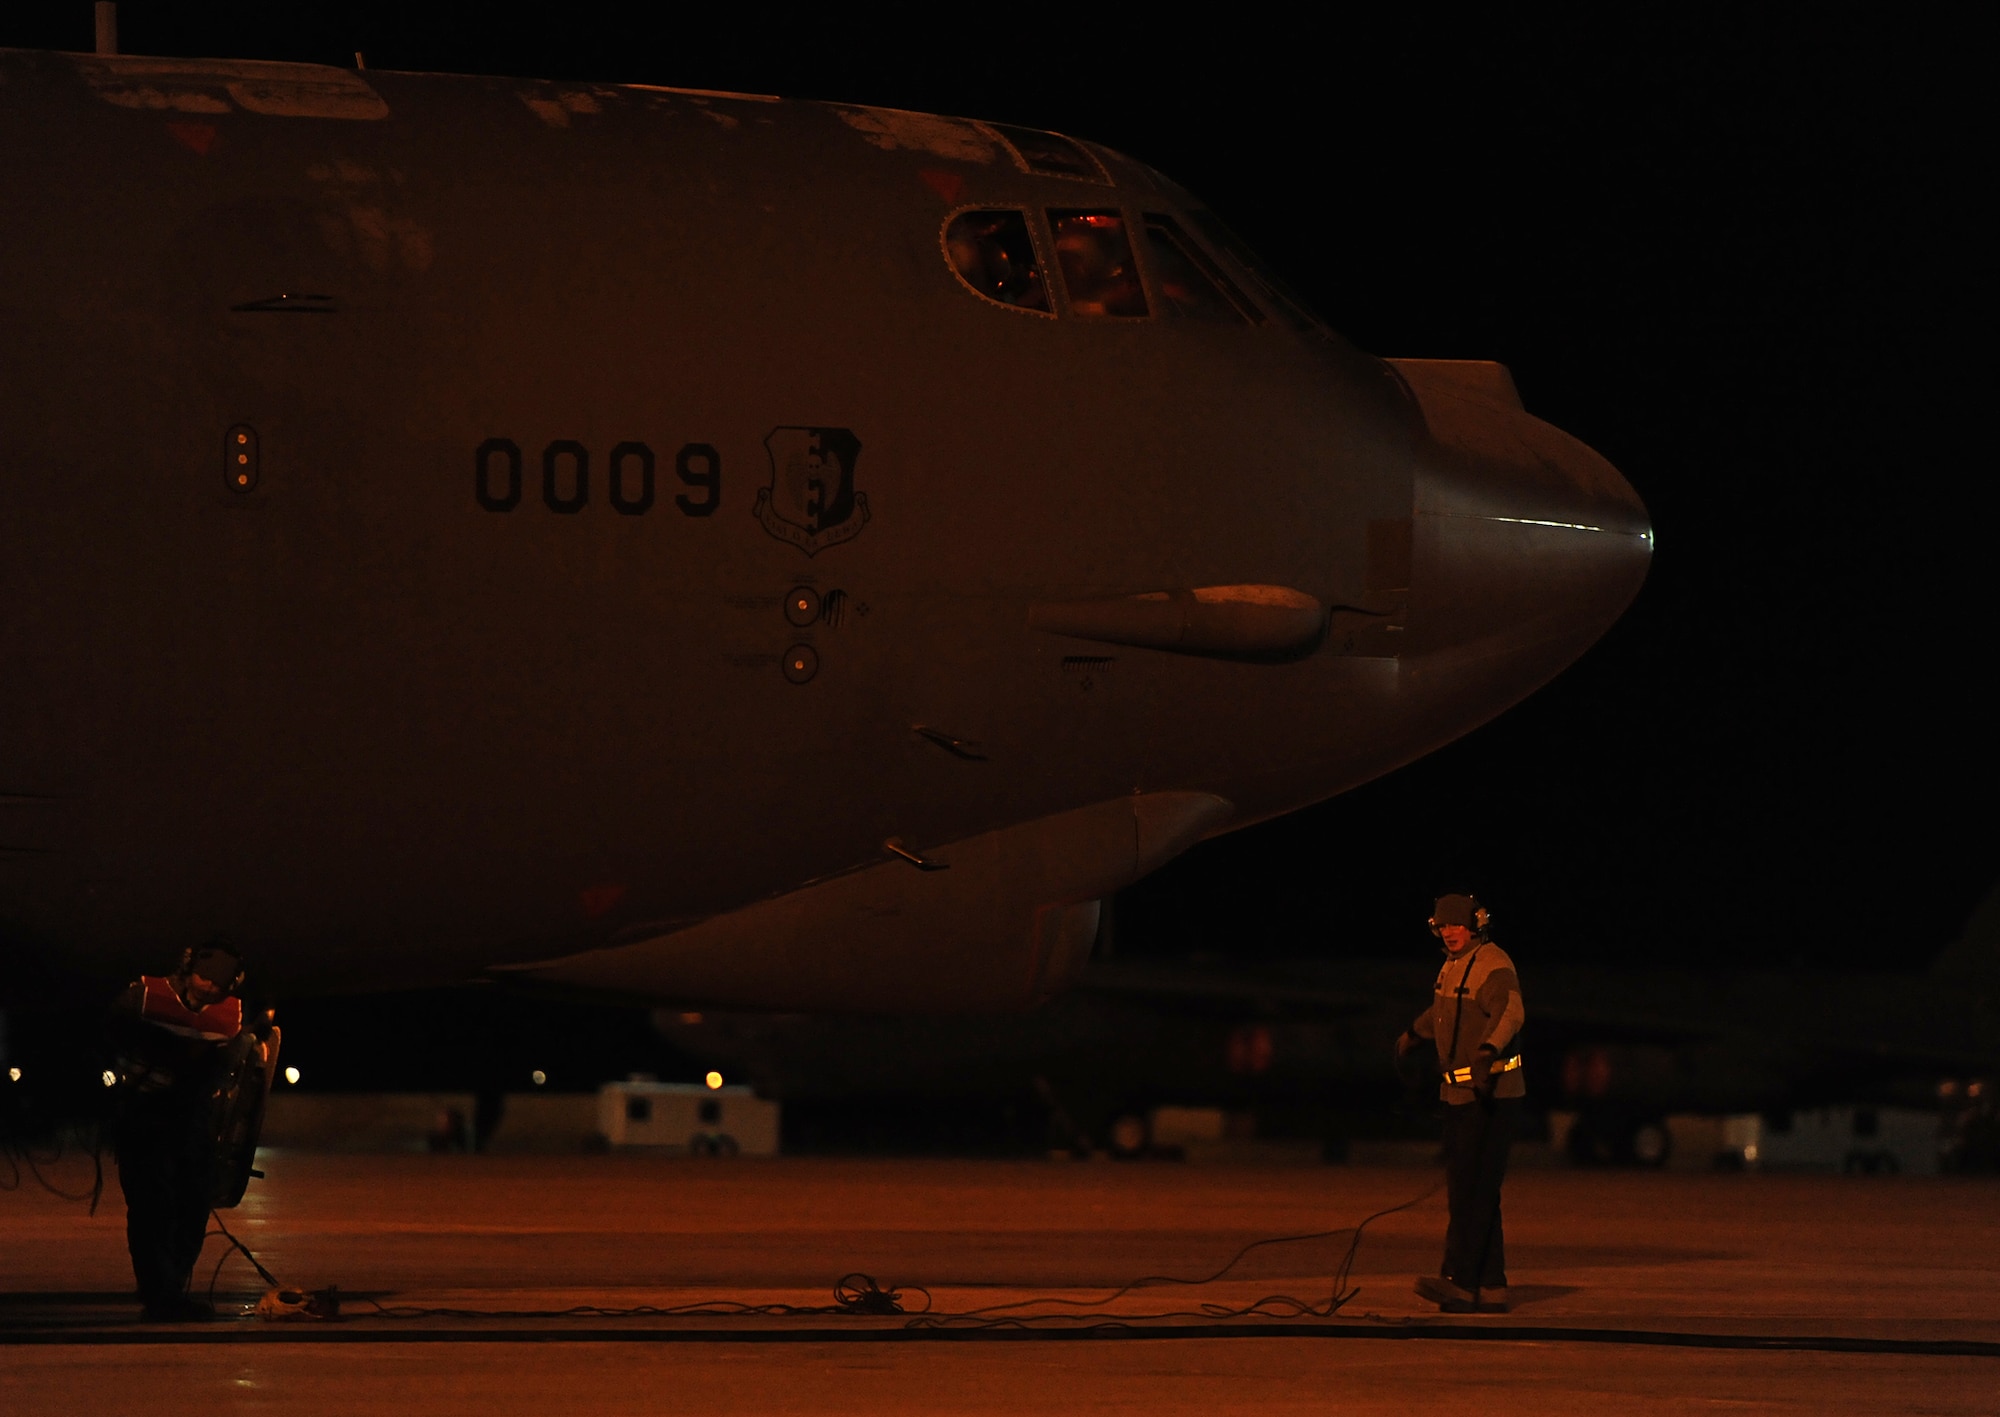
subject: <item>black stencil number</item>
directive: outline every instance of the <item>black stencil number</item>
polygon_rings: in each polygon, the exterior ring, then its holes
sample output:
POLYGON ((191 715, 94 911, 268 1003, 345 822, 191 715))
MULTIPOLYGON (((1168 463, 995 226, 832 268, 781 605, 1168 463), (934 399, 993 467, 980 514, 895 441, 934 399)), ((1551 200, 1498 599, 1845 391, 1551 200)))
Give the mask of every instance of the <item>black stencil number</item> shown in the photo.
MULTIPOLYGON (((568 438, 550 442, 542 453, 542 500, 550 512, 570 516, 586 510, 590 500, 590 453, 583 443, 568 438)), ((657 496, 657 458, 644 442, 624 441, 611 448, 606 467, 607 498, 620 515, 642 516, 654 508, 657 496)), ((523 498, 523 454, 519 445, 511 439, 495 437, 480 443, 475 454, 475 496, 479 506, 490 512, 513 512, 523 498)), ((708 517, 720 506, 722 470, 719 451, 708 443, 688 443, 674 455, 677 479, 690 491, 675 495, 676 506, 687 517, 708 517)))
POLYGON ((588 502, 588 452, 582 444, 572 440, 559 440, 549 444, 543 453, 543 500, 550 511, 562 514, 574 514, 582 511, 588 502), (570 461, 573 475, 572 491, 566 498, 560 494, 562 462, 570 461))
POLYGON ((676 504, 684 515, 699 517, 711 516, 720 504, 721 462, 719 453, 713 446, 703 443, 688 443, 676 453, 676 472, 681 482, 690 488, 702 491, 705 495, 699 502, 685 493, 676 495, 676 504))
POLYGON ((620 513, 626 515, 642 515, 651 509, 655 500, 655 456, 646 443, 624 442, 611 449, 608 466, 608 494, 611 505, 620 513), (635 493, 628 478, 636 477, 637 489, 635 493))
POLYGON ((489 438, 476 450, 475 493, 480 506, 491 512, 510 512, 519 504, 522 494, 522 457, 520 447, 510 440, 502 438, 489 438), (500 490, 494 490, 495 461, 499 463, 503 479, 500 490))

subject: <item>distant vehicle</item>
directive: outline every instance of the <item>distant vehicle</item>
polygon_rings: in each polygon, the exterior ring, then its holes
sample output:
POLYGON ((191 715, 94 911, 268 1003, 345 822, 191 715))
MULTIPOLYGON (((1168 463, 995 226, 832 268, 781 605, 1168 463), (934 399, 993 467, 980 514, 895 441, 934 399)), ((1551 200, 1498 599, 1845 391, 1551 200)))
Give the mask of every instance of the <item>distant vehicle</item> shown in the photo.
POLYGON ((757 95, 252 62, 0 52, 3 323, 14 357, 0 389, 0 981, 93 999, 179 945, 226 934, 278 995, 421 986, 483 976, 676 1006, 895 1012, 1022 1009, 1076 980, 1106 897, 1197 842, 1341 793, 1449 742, 1526 696, 1582 654, 1632 601, 1653 551, 1646 509, 1603 457, 1526 412, 1499 364, 1371 358, 1329 331, 1197 199, 1137 161, 1077 138, 1004 124, 757 95))
POLYGON ((1718 1166, 1768 1170, 1819 1170, 1858 1174, 1934 1174, 1939 1170, 1944 1132, 1939 1113, 1900 1108, 1842 1107, 1793 1111, 1770 1117, 1753 1114, 1720 1119, 1714 1161, 1718 1166))
POLYGON ((779 1108, 774 1102, 757 1097, 748 1087, 673 1083, 637 1079, 604 1084, 598 1094, 598 1131, 608 1145, 616 1149, 641 1148, 679 1155, 723 1157, 776 1155, 779 1141, 779 1108))

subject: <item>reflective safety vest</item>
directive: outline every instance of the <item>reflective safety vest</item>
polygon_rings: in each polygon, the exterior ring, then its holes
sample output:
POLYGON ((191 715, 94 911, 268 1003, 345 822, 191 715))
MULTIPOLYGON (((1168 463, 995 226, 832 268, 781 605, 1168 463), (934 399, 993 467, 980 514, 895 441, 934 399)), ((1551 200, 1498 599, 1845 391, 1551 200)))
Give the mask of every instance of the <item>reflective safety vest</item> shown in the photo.
POLYGON ((143 995, 140 1015, 145 1021, 177 1036, 212 1043, 226 1042, 242 1031, 243 1012, 241 1000, 231 995, 198 1010, 190 1009, 181 999, 170 978, 142 975, 143 995))

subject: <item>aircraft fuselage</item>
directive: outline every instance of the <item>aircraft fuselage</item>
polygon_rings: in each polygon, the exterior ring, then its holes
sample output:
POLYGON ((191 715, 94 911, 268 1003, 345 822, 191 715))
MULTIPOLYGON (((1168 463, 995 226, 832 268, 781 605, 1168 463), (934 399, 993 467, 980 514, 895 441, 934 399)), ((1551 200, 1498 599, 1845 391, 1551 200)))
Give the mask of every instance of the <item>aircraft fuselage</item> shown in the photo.
POLYGON ((1199 794, 1227 804, 1189 832, 1242 826, 1341 792, 1456 737, 1522 697, 1581 653, 1635 593, 1651 543, 1642 506, 1602 460, 1492 395, 1390 367, 1313 328, 1210 237, 1186 194, 1116 153, 1073 145, 1096 171, 1066 176, 986 125, 834 105, 495 79, 10 52, 0 56, 1 269, 0 528, 0 945, 112 976, 218 931, 247 944, 267 982, 293 992, 435 981, 644 938, 880 863, 891 838, 913 853, 1139 793, 1199 794), (1214 588, 1286 588, 1325 625, 1294 653, 1177 652, 1035 629, 1034 609, 1214 588), (961 212, 1017 212, 1035 244, 1047 312, 982 297, 955 266, 948 224, 961 212), (1144 316, 1094 314, 1066 276, 1061 232, 1078 211, 1113 217, 1134 242, 1144 316), (1174 317, 1148 216, 1166 217, 1246 304, 1238 319, 1174 317))

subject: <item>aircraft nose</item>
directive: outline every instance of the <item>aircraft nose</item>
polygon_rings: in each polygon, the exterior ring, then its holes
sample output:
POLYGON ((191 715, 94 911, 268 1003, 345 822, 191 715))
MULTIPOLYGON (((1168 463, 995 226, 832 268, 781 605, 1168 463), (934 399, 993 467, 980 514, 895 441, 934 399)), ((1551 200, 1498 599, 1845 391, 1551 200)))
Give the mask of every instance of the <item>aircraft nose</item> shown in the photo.
POLYGON ((1500 365, 1480 366, 1499 375, 1484 387, 1469 383, 1450 364, 1424 368, 1411 360, 1398 365, 1421 410, 1430 437, 1420 454, 1414 490, 1413 559, 1405 654, 1417 654, 1458 647, 1534 660, 1545 678, 1578 656, 1622 614, 1643 584, 1654 546, 1647 508, 1615 468, 1585 444, 1522 410, 1500 365))

